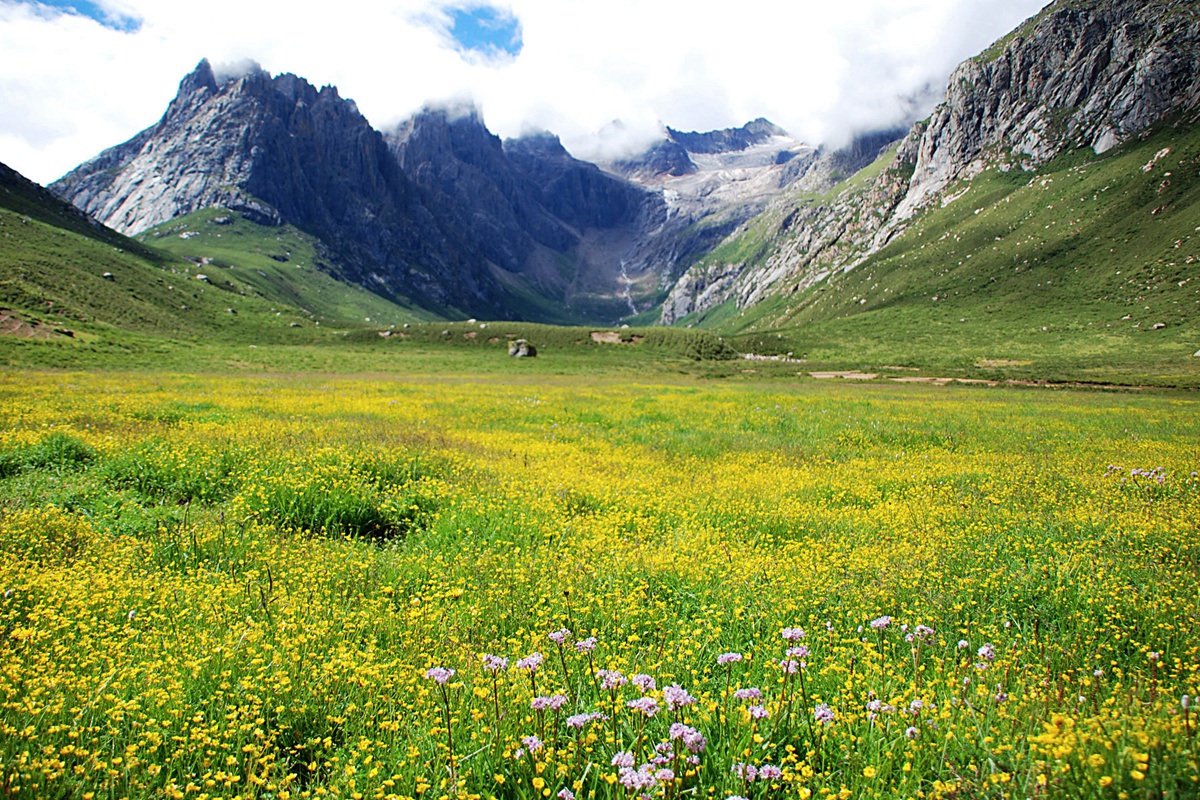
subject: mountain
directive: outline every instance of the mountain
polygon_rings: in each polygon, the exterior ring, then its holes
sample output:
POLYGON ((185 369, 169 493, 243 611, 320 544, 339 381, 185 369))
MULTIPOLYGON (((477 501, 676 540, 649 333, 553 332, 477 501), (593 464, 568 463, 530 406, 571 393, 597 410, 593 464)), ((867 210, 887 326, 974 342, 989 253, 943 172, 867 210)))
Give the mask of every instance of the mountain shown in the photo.
POLYGON ((290 73, 273 77, 257 67, 240 76, 218 76, 205 60, 184 81, 162 119, 154 126, 70 172, 49 188, 102 222, 124 233, 135 233, 204 208, 223 207, 265 226, 289 223, 319 239, 334 256, 334 273, 386 296, 413 301, 430 308, 504 316, 507 297, 482 256, 465 241, 400 168, 382 136, 370 126, 351 101, 341 98, 334 87, 316 88, 290 73))
MULTIPOLYGON (((801 187, 780 197, 679 278, 664 303, 661 321, 668 324, 728 306, 739 316, 766 302, 773 310, 751 313, 761 327, 798 321, 796 307, 817 302, 823 287, 831 288, 851 270, 870 269, 887 247, 913 246, 910 230, 919 219, 936 228, 950 223, 928 221, 968 193, 973 197, 1005 175, 1014 192, 1034 175, 1075 154, 1086 163, 1103 163, 1104 158, 1165 124, 1192 126, 1200 103, 1200 12, 1195 4, 1178 0, 1058 0, 980 55, 959 65, 949 80, 945 98, 929 119, 918 123, 888 153, 852 177, 825 187, 801 187)), ((808 325, 822 319, 805 311, 808 325)), ((1014 218, 1008 235, 1024 223, 1014 218)))
POLYGON ((425 109, 384 136, 402 170, 421 187, 475 248, 527 290, 551 301, 572 319, 612 321, 628 313, 627 285, 620 280, 620 257, 639 238, 644 219, 653 215, 661 200, 625 180, 572 157, 552 134, 541 133, 503 142, 487 129, 476 109, 470 107, 425 109))

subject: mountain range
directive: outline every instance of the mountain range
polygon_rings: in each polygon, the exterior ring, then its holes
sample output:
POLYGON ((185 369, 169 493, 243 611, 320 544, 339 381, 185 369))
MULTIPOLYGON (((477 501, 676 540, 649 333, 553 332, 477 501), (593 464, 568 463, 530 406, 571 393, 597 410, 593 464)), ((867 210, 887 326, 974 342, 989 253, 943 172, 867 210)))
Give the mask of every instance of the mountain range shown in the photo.
MULTIPOLYGON (((1184 0, 1058 0, 954 72, 933 115, 906 128, 864 132, 843 148, 813 147, 764 119, 721 131, 685 132, 668 127, 647 151, 597 165, 574 158, 548 131, 501 141, 471 105, 429 106, 391 129, 377 130, 333 87, 316 88, 295 74, 270 75, 259 68, 220 78, 205 60, 187 75, 159 123, 69 172, 48 188, 97 222, 185 257, 195 264, 247 262, 238 247, 252 242, 262 281, 275 281, 279 263, 372 298, 375 320, 390 307, 424 319, 476 317, 594 325, 633 324, 699 325, 731 333, 795 329, 812 338, 899 335, 918 327, 988 318, 993 330, 1028 331, 1034 309, 1075 305, 1078 325, 1142 324, 1133 313, 1177 305, 1185 329, 1194 324, 1197 300, 1188 273, 1197 256, 1162 252, 1191 246, 1189 222, 1200 208, 1194 170, 1187 166, 1200 110, 1200 10, 1184 0), (1130 274, 1139 274, 1137 298, 1126 296, 1130 274), (1054 270, 1033 286, 1033 268, 1054 270), (1095 208, 1081 206, 1094 187, 1095 208)), ((276 295, 306 310, 296 275, 282 272, 276 295)))

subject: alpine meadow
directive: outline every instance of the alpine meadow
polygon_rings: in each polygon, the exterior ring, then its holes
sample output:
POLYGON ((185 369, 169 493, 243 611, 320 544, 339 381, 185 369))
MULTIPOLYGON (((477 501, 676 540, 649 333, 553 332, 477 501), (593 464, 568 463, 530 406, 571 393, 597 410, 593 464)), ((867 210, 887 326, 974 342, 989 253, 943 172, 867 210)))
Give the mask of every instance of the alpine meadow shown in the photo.
MULTIPOLYGON (((438 101, 380 129, 335 88, 249 63, 197 63, 156 123, 43 186, 0 163, 0 794, 5 798, 228 800, 1150 800, 1200 797, 1200 24, 1192 0, 1055 0, 940 80, 943 93, 905 99, 905 118, 858 128, 839 145, 812 144, 766 118, 707 132, 659 126, 657 140, 585 160, 542 129, 502 139, 484 125, 498 106, 438 101)), ((493 80, 537 55, 553 17, 536 4, 414 4, 425 16, 362 23, 435 27, 446 55, 493 80)), ((0 28, 109 33, 130 50, 166 29, 149 5, 18 3, 0 4, 0 28)), ((635 127, 614 123, 596 135, 610 144, 635 127)), ((12 78, 0 78, 0 104, 18 96, 12 78)), ((777 6, 780 26, 805 16, 777 6)))

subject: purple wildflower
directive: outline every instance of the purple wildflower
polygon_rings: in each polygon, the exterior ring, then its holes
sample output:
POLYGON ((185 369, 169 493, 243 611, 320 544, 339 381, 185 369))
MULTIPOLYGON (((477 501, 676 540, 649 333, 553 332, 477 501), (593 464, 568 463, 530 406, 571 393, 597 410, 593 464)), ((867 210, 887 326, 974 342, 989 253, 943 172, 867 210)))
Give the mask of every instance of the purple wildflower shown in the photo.
POLYGON ((613 757, 610 762, 612 766, 619 767, 632 768, 635 762, 632 752, 626 751, 618 751, 613 757))
POLYGON ((669 733, 672 740, 681 740, 686 748, 693 753, 703 752, 707 743, 705 737, 696 729, 681 723, 674 723, 670 726, 669 733))
POLYGON ((785 674, 795 674, 799 672, 802 667, 801 663, 793 659, 787 659, 779 662, 779 666, 785 674))
POLYGON ((567 726, 573 728, 582 729, 592 722, 602 720, 603 716, 596 712, 589 712, 570 716, 565 721, 567 726))
POLYGON ((433 680, 440 685, 444 685, 457 673, 454 669, 437 666, 428 669, 425 674, 425 678, 433 680))
POLYGON ((996 656, 996 652, 994 646, 990 643, 986 643, 978 649, 977 654, 980 657, 990 662, 994 660, 996 656))
POLYGON ((717 658, 717 664, 720 666, 724 666, 736 662, 740 662, 744 659, 742 653, 731 652, 720 654, 717 658))
POLYGON ((774 765, 767 764, 760 767, 758 771, 758 780, 779 780, 782 776, 782 772, 780 768, 774 765))
POLYGON ((655 771, 654 776, 656 780, 661 783, 668 783, 676 779, 675 772, 668 768, 663 768, 655 771))
POLYGON ((614 690, 626 684, 629 680, 618 671, 601 669, 596 672, 596 676, 601 680, 601 688, 605 690, 614 690))
POLYGON ((816 706, 814 710, 814 717, 816 721, 827 725, 832 724, 835 718, 834 712, 831 709, 828 704, 822 703, 816 706))
POLYGON ((789 648, 786 652, 787 658, 802 659, 807 658, 810 654, 809 648, 805 645, 798 646, 789 648))
POLYGON ((535 735, 523 737, 522 742, 531 754, 539 751, 544 746, 542 741, 535 735))
POLYGON ((557 797, 561 800, 577 800, 575 795, 569 788, 565 787, 557 793, 557 797))
POLYGON ((755 720, 760 720, 769 717, 769 712, 767 708, 761 705, 751 705, 747 710, 751 718, 755 720))
POLYGON ((597 642, 596 637, 588 637, 575 643, 575 649, 582 654, 591 653, 596 648, 597 642))
POLYGON ((734 692, 734 698, 741 700, 759 700, 762 696, 762 691, 755 687, 748 687, 746 688, 740 688, 734 692))
POLYGON ((871 628, 878 631, 882 631, 888 627, 892 621, 892 617, 885 615, 872 620, 870 623, 871 628))
POLYGON ((644 693, 652 691, 656 688, 656 681, 652 676, 645 674, 635 674, 629 679, 644 693))
POLYGON ((557 645, 562 645, 571 635, 571 630, 563 628, 548 634, 548 638, 557 645))
POLYGON ((796 627, 789 627, 782 629, 781 634, 782 638, 790 642, 798 641, 807 635, 803 629, 796 627))
POLYGON ((669 709, 675 711, 683 707, 695 704, 697 699, 691 695, 684 689, 677 684, 671 684, 663 689, 663 697, 669 709))
POLYGON ((485 654, 482 658, 484 669, 493 672, 501 671, 507 669, 509 662, 508 658, 490 654, 485 654))
POLYGON ((919 730, 914 726, 909 726, 905 732, 905 736, 909 739, 915 739, 919 734, 919 730))
POLYGON ((627 707, 641 712, 647 717, 652 717, 657 713, 659 709, 657 701, 653 697, 643 696, 642 697, 626 702, 627 707))
POLYGON ((515 668, 527 670, 531 673, 536 672, 539 667, 542 663, 544 659, 543 655, 539 652, 535 652, 519 660, 515 664, 515 668))
POLYGON ((757 777, 758 773, 758 768, 751 764, 746 764, 739 762, 735 762, 732 767, 732 772, 740 778, 748 782, 754 781, 757 777))

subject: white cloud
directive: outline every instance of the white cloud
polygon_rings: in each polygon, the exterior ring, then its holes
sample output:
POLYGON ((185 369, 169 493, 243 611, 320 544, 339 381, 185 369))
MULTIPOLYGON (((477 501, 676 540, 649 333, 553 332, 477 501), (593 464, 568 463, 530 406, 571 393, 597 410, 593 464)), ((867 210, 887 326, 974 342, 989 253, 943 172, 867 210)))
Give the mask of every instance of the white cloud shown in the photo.
MULTIPOLYGON (((0 0, 0 160, 41 182, 49 182, 79 163, 157 121, 181 80, 203 56, 215 64, 254 59, 270 72, 294 72, 316 85, 335 84, 379 128, 391 126, 428 101, 474 97, 492 130, 505 137, 541 127, 559 133, 568 147, 584 158, 599 152, 601 129, 620 118, 626 137, 640 144, 659 133, 662 124, 689 130, 733 126, 763 115, 810 142, 835 141, 851 130, 890 123, 902 112, 902 100, 931 85, 940 91, 953 65, 986 47, 1044 4, 1043 0, 807 0, 745 0, 705 12, 700 4, 638 0, 512 0, 495 4, 512 11, 521 23, 525 49, 512 61, 465 60, 445 35, 445 3, 431 0, 340 0, 335 4, 280 4, 258 0, 211 0, 199 6, 170 0, 104 0, 98 4, 143 24, 134 32, 121 32, 76 15, 56 13, 21 2, 0 0)), ((627 140, 609 135, 605 141, 610 149, 627 140)))

